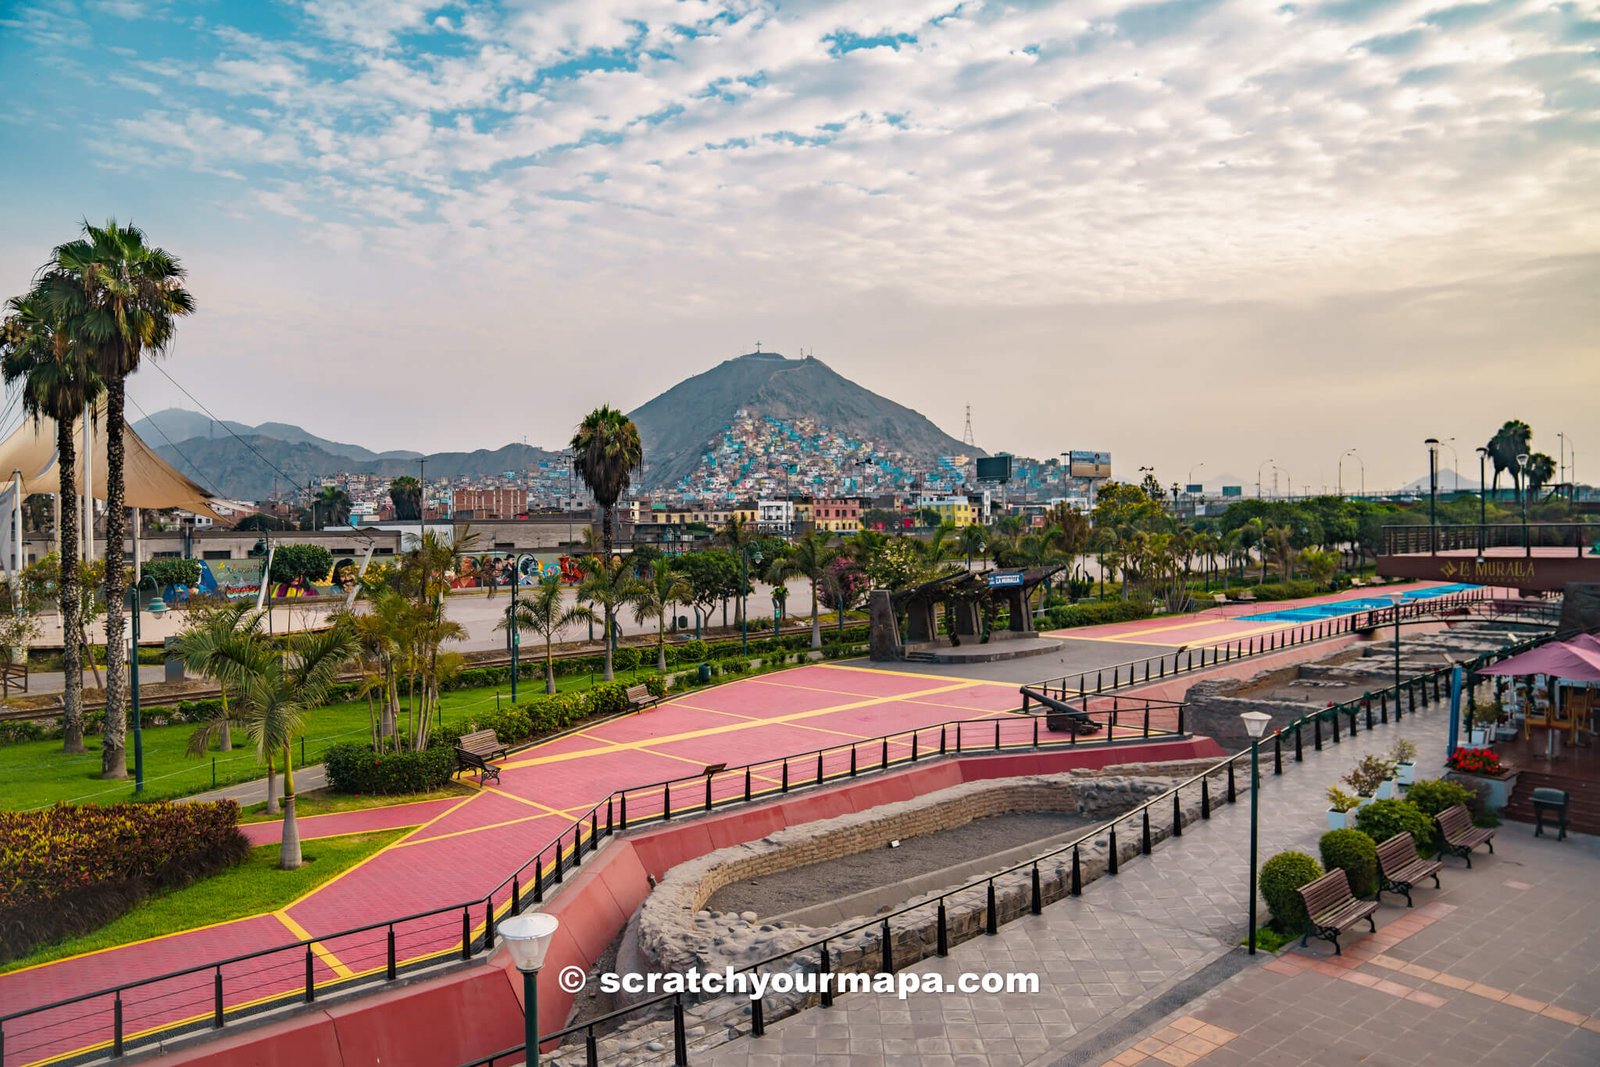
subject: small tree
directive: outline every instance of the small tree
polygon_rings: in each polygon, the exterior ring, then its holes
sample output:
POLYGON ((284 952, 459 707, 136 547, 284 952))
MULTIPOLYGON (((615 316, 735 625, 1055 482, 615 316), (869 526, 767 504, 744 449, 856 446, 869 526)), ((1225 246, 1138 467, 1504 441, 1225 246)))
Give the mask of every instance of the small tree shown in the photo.
POLYGON ((1303 852, 1287 851, 1269 858, 1262 866, 1259 876, 1258 885, 1272 915, 1274 927, 1281 933, 1292 933, 1300 931, 1305 927, 1307 917, 1303 899, 1297 891, 1322 875, 1324 871, 1315 859, 1303 852))
POLYGON ((545 655, 545 690, 548 695, 556 692, 553 670, 553 644, 555 636, 570 623, 595 621, 595 612, 581 604, 566 608, 563 590, 558 580, 543 581, 521 595, 513 621, 509 604, 506 609, 507 617, 497 624, 497 629, 506 629, 515 624, 519 632, 538 634, 543 640, 545 655))
POLYGON ((308 584, 326 579, 331 571, 334 558, 328 549, 320 545, 304 544, 281 544, 273 554, 273 563, 268 579, 270 583, 287 585, 308 584))

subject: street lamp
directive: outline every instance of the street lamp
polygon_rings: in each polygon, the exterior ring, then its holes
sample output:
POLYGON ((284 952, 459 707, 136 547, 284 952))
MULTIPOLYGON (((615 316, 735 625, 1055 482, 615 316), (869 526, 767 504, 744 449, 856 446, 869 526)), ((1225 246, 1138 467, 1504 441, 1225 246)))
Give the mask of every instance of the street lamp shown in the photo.
POLYGON ((148 606, 150 613, 157 618, 169 611, 153 575, 145 575, 127 589, 131 610, 130 700, 133 720, 133 739, 136 794, 142 792, 144 784, 142 749, 142 722, 140 700, 138 652, 140 636, 140 621, 139 590, 147 581, 155 592, 148 606))
POLYGON ((521 563, 524 558, 536 558, 530 553, 518 553, 513 557, 511 579, 510 606, 508 610, 508 627, 510 631, 511 655, 511 703, 516 704, 518 700, 518 688, 520 633, 517 616, 518 590, 520 583, 521 563))
POLYGON ((1400 631, 1401 608, 1404 598, 1402 594, 1394 593, 1388 595, 1393 605, 1394 615, 1394 655, 1393 659, 1395 703, 1395 720, 1399 720, 1401 716, 1401 682, 1400 649, 1401 636, 1400 631))
POLYGON ((1275 461, 1270 458, 1258 465, 1258 470, 1257 487, 1258 491, 1257 495, 1258 501, 1262 496, 1262 475, 1265 467, 1275 461))
POLYGON ((1452 467, 1452 493, 1459 493, 1459 455, 1453 443, 1456 438, 1452 437, 1441 442, 1441 447, 1449 449, 1452 453, 1453 462, 1452 467))
POLYGON ((543 912, 531 912, 508 917, 500 922, 497 929, 515 966, 523 974, 524 988, 525 1039, 525 1063, 530 1067, 537 1067, 539 1051, 537 993, 537 977, 559 924, 555 917, 543 912))
POLYGON ((1482 563, 1486 529, 1486 495, 1487 491, 1485 465, 1489 450, 1484 446, 1479 446, 1476 450, 1479 457, 1480 469, 1480 520, 1478 534, 1478 561, 1482 563))
POLYGON ((1274 462, 1275 480, 1275 492, 1276 490, 1276 473, 1283 473, 1287 485, 1288 495, 1291 500, 1293 499, 1293 483, 1291 474, 1284 468, 1274 462))
POLYGON ((741 550, 741 608, 740 613, 741 635, 741 654, 747 656, 749 651, 748 646, 748 562, 753 557, 755 563, 759 565, 762 560, 759 545, 747 544, 741 550))
POLYGON ((1438 454, 1440 443, 1437 438, 1430 437, 1424 441, 1429 453, 1430 517, 1430 551, 1436 554, 1437 548, 1436 501, 1437 491, 1437 472, 1438 454))
POLYGON ((1529 538, 1528 519, 1527 465, 1530 457, 1527 453, 1519 453, 1516 458, 1518 463, 1520 472, 1519 485, 1521 500, 1522 521, 1525 555, 1531 556, 1531 550, 1529 538))
POLYGON ((1249 929, 1248 952, 1254 956, 1257 946, 1257 889, 1256 884, 1258 876, 1258 799, 1261 782, 1259 768, 1259 745, 1271 718, 1267 713, 1251 711, 1240 714, 1251 741, 1251 796, 1249 902, 1249 929))
MULTIPOLYGON (((1364 462, 1356 449, 1353 448, 1348 450, 1344 455, 1356 458, 1360 467, 1360 493, 1363 498, 1365 496, 1364 483, 1364 462)), ((1342 475, 1342 465, 1341 467, 1341 477, 1342 475)))

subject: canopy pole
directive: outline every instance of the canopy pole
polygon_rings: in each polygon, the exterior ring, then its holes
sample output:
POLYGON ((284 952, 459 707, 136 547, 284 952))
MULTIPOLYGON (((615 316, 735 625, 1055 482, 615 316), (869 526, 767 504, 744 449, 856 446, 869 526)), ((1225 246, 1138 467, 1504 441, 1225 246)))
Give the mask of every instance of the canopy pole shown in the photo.
POLYGON ((142 575, 141 535, 142 529, 142 513, 140 508, 132 507, 132 514, 133 581, 136 589, 139 585, 142 575))
POLYGON ((82 549, 82 558, 86 564, 94 559, 93 462, 93 408, 86 408, 82 417, 82 459, 83 477, 81 511, 82 516, 80 542, 82 549))

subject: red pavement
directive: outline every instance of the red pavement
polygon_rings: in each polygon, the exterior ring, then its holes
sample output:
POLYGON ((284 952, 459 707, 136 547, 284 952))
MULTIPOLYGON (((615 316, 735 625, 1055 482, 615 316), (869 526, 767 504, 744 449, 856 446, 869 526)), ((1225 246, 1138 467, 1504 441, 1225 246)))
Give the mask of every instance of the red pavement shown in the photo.
MULTIPOLYGON (((744 764, 959 719, 991 718, 1018 706, 1017 686, 829 665, 813 665, 705 690, 519 753, 503 762, 501 784, 466 797, 313 817, 301 820, 302 832, 314 837, 416 825, 393 845, 273 915, 256 916, 0 975, 0 1003, 11 1012, 202 963, 482 897, 563 831, 570 839, 572 820, 614 790, 692 775, 708 763, 744 764)), ((6 1064, 33 1063, 110 1038, 110 1005, 98 1002, 38 1015, 5 1027, 6 1064)), ((126 1032, 209 1016, 214 1004, 215 971, 207 970, 159 985, 129 991, 123 998, 126 1032)), ((306 957, 298 949, 224 968, 224 1000, 228 1006, 303 989, 306 957)), ((317 945, 311 963, 316 981, 379 969, 385 965, 387 929, 382 928, 317 945)), ((403 961, 460 947, 461 913, 453 912, 396 927, 397 956, 403 961)), ((1027 744, 1029 721, 1006 721, 1003 744, 1027 744)), ((272 822, 245 828, 253 843, 276 841, 280 826, 272 822)), ((743 793, 742 776, 726 776, 714 784, 717 797, 743 793)), ((753 776, 753 790, 776 788, 777 765, 753 776)), ((831 753, 824 771, 832 776, 848 769, 849 752, 831 753)), ((868 768, 881 758, 881 746, 861 745, 858 759, 868 768)), ((703 800, 703 788, 693 797, 673 795, 674 807, 703 800)), ((918 739, 931 752, 938 744, 936 729, 918 739)), ((992 736, 992 727, 967 727, 970 738, 992 736)), ((661 808, 658 794, 640 801, 639 808, 661 808)), ((467 919, 481 929, 482 904, 467 919)))

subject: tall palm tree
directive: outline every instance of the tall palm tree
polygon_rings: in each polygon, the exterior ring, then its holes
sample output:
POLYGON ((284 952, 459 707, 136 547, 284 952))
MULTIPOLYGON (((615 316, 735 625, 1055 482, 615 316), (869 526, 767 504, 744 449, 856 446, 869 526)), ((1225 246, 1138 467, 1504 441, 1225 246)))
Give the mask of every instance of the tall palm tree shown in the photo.
POLYGON ((194 300, 182 283, 186 273, 174 255, 146 243, 144 232, 131 225, 119 226, 113 219, 101 228, 85 223, 81 239, 56 247, 50 271, 80 287, 84 300, 83 313, 75 318, 75 331, 88 351, 106 387, 107 473, 105 562, 107 672, 105 718, 102 752, 102 778, 126 778, 125 727, 127 689, 124 604, 127 584, 122 562, 125 530, 125 386, 127 377, 138 370, 143 357, 164 354, 175 333, 176 319, 194 311, 194 300))
POLYGON ((603 511, 602 549, 605 556, 611 556, 615 540, 614 511, 616 503, 629 488, 633 475, 642 470, 643 448, 637 427, 624 413, 603 404, 585 417, 570 442, 575 473, 590 491, 603 511))
POLYGON ((967 570, 971 570, 973 556, 980 556, 984 549, 986 541, 986 532, 982 526, 974 523, 963 528, 960 533, 960 544, 966 558, 967 570))
POLYGON ((423 487, 417 478, 404 474, 392 480, 389 489, 389 493, 394 511, 395 519, 399 521, 417 520, 422 517, 422 507, 423 487))
POLYGON ((637 582, 632 600, 636 621, 642 624, 653 617, 658 623, 658 672, 666 672, 665 641, 666 620, 673 614, 673 605, 689 603, 695 595, 692 586, 684 575, 668 566, 665 560, 657 560, 651 570, 648 578, 637 582))
POLYGON ((0 325, 0 373, 8 387, 20 382, 22 410, 38 424, 45 419, 54 420, 61 509, 59 533, 61 544, 58 589, 63 638, 63 700, 64 752, 84 754, 82 692, 82 644, 77 638, 81 630, 76 469, 78 461, 73 427, 103 391, 103 384, 70 326, 74 306, 81 304, 75 289, 47 276, 30 293, 7 301, 5 318, 0 325))
MULTIPOLYGON (((748 560, 744 555, 757 536, 757 532, 753 525, 738 515, 734 515, 717 533, 716 539, 730 548, 736 558, 747 568, 748 560)), ((735 603, 735 625, 739 626, 743 622, 746 600, 749 589, 745 588, 735 603)))
POLYGON ((347 492, 338 486, 324 485, 312 501, 312 518, 314 527, 320 518, 329 525, 341 526, 348 524, 352 509, 352 502, 347 492))
POLYGON ((1492 491, 1498 493, 1498 480, 1502 471, 1509 470, 1516 486, 1521 490, 1521 470, 1516 457, 1530 451, 1532 429, 1528 424, 1521 420, 1508 420, 1496 431, 1487 444, 1488 455, 1493 465, 1492 491))
POLYGON ((587 556, 580 564, 585 576, 577 588, 579 597, 602 607, 604 622, 605 662, 603 678, 607 683, 614 680, 612 643, 617 610, 634 599, 637 581, 633 576, 628 561, 622 556, 587 556))
POLYGON ((537 634, 543 639, 545 650, 545 690, 548 695, 556 691, 553 669, 553 645, 556 635, 567 626, 576 622, 590 622, 594 620, 594 612, 586 606, 576 604, 570 607, 565 606, 563 587, 559 581, 553 579, 541 582, 519 596, 514 621, 508 604, 505 618, 497 625, 497 629, 505 629, 512 625, 516 625, 518 631, 537 634))

